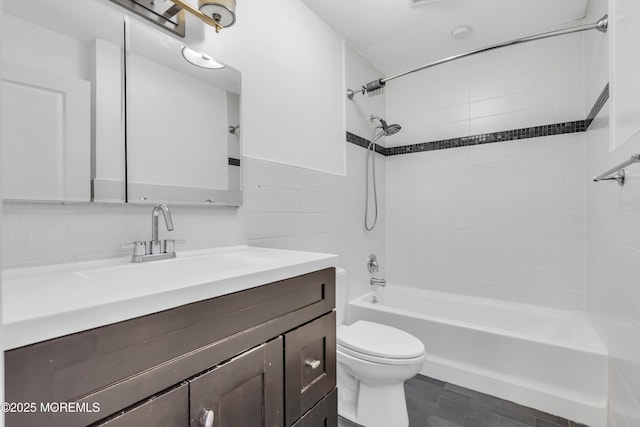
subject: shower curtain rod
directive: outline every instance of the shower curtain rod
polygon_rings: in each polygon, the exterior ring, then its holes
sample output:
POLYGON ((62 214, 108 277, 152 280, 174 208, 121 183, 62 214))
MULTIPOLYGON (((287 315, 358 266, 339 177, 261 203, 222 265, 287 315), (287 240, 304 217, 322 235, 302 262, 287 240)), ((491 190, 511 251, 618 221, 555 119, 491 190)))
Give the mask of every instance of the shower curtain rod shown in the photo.
POLYGON ((500 48, 562 35, 596 29, 601 32, 606 32, 608 27, 608 15, 605 15, 595 23, 537 34, 509 41, 467 52, 436 61, 412 70, 402 72, 369 82, 357 90, 347 89, 347 98, 352 99, 357 92, 363 94, 378 90, 385 86, 386 82, 438 65, 466 57, 500 48))

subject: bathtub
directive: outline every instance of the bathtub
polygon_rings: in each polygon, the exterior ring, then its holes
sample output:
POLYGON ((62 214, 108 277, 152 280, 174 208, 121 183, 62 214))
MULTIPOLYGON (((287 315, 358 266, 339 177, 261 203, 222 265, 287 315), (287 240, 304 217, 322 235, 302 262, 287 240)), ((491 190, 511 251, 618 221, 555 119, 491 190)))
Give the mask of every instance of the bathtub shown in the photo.
POLYGON ((390 285, 348 302, 349 321, 368 320, 393 326, 407 331, 423 341, 427 354, 421 374, 495 396, 594 427, 605 427, 607 414, 607 351, 590 322, 584 313, 535 306, 390 285), (374 296, 378 303, 371 303, 374 296))

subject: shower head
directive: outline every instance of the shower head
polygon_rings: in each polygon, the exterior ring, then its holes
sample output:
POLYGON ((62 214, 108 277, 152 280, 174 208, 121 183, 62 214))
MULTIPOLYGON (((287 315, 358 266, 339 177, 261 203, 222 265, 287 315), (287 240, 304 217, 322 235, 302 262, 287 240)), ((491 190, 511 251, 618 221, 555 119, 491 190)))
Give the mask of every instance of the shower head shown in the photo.
POLYGON ((398 124, 392 124, 385 127, 383 127, 383 129, 385 136, 389 136, 394 134, 400 131, 401 130, 401 126, 398 124))
POLYGON ((372 121, 378 120, 381 124, 377 127, 382 129, 384 136, 389 136, 394 134, 400 131, 402 127, 398 124, 394 124, 388 125, 386 121, 380 117, 371 115, 370 117, 370 121, 374 122, 372 121))

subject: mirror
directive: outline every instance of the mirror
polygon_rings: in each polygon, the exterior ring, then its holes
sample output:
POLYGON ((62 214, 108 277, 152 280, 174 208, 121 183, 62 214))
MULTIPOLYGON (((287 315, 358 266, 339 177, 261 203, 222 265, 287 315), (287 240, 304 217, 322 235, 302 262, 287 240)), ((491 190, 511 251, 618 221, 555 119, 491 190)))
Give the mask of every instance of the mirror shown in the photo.
POLYGON ((127 48, 126 68, 127 84, 126 92, 127 120, 127 201, 134 203, 186 203, 239 206, 242 202, 240 160, 240 72, 230 67, 219 64, 208 54, 189 49, 178 40, 144 23, 132 19, 127 22, 129 44, 127 48), (211 64, 219 68, 203 68, 211 64), (191 57, 195 64, 186 60, 191 57))
POLYGON ((96 166, 92 159, 92 150, 97 140, 108 139, 110 145, 119 149, 123 146, 124 136, 121 114, 121 70, 119 57, 122 50, 123 15, 115 10, 93 1, 79 0, 4 0, 2 5, 3 21, 1 29, 2 51, 2 168, 3 196, 7 199, 57 201, 89 201, 91 196, 90 177, 96 166), (103 100, 104 93, 110 95, 103 100))
POLYGON ((3 23, 0 34, 2 39, 2 161, 3 195, 6 200, 83 201, 220 205, 240 206, 242 201, 241 180, 240 73, 228 66, 219 70, 201 69, 184 61, 181 41, 140 18, 125 16, 125 10, 107 1, 81 0, 4 0, 2 5, 3 23))

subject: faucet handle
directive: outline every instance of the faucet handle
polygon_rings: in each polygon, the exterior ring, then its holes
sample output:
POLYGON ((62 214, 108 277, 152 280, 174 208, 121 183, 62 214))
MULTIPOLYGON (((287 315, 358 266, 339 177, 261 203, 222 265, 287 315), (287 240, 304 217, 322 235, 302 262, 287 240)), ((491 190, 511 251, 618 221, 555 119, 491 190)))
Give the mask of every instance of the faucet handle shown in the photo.
POLYGON ((369 273, 373 274, 379 272, 379 266, 377 258, 375 254, 370 254, 367 259, 367 265, 369 273))
POLYGON ((147 250, 147 245, 145 241, 135 241, 131 243, 120 244, 120 248, 124 249, 128 249, 133 248, 133 256, 135 257, 139 256, 143 256, 146 254, 147 250))
POLYGON ((184 239, 164 239, 162 243, 162 247, 166 253, 175 252, 175 249, 176 245, 181 244, 186 244, 186 240, 184 239))
POLYGON ((149 254, 156 255, 162 253, 162 242, 159 240, 151 240, 150 242, 149 240, 150 251, 149 249, 149 254))

